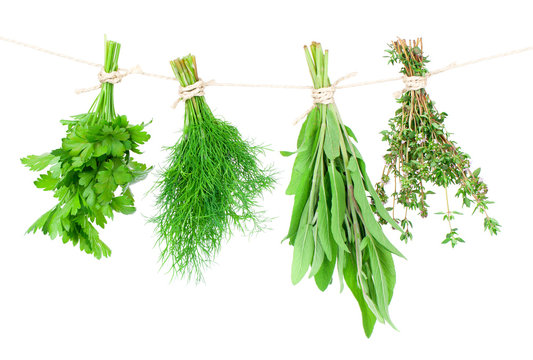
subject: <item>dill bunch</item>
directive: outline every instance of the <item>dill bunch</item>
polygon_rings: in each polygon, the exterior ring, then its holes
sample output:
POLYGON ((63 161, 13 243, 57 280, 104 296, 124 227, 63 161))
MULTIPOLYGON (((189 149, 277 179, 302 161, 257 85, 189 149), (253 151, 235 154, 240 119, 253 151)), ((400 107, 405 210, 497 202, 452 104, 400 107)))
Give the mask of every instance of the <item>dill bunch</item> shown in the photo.
MULTIPOLYGON (((389 147, 385 156, 385 164, 381 180, 375 187, 384 203, 390 197, 386 194, 385 186, 393 176, 394 180, 394 189, 392 193, 392 215, 396 219, 395 205, 400 204, 405 208, 403 216, 397 219, 405 231, 401 238, 406 241, 412 238, 412 223, 408 218, 408 210, 417 211, 421 217, 428 217, 428 195, 435 193, 426 189, 426 184, 430 183, 445 189, 447 212, 438 212, 449 225, 449 231, 442 243, 450 243, 452 247, 464 240, 458 235, 457 228, 452 226, 452 220, 461 212, 449 210, 448 188, 454 185, 459 186, 455 196, 461 198, 463 207, 474 207, 473 213, 478 211, 484 215, 484 227, 492 236, 500 232, 500 225, 496 220, 488 215, 488 205, 492 203, 487 196, 487 186, 480 177, 480 169, 471 170, 470 156, 461 149, 451 138, 444 125, 447 113, 437 111, 435 104, 430 98, 426 90, 422 89, 405 91, 397 100, 400 107, 389 121, 389 129, 381 132, 389 147)), ((387 51, 390 64, 402 64, 401 73, 406 76, 428 76, 426 65, 429 61, 423 54, 422 38, 408 43, 402 39, 392 42, 387 51)))
MULTIPOLYGON (((343 123, 335 103, 316 105, 308 114, 298 137, 296 155, 290 182, 286 194, 295 196, 288 236, 289 244, 294 246, 291 276, 293 284, 297 284, 309 270, 309 277, 313 277, 318 288, 323 292, 329 286, 336 267, 342 291, 345 281, 358 303, 362 314, 363 326, 366 336, 370 338, 377 319, 394 327, 390 317, 388 307, 392 298, 396 277, 392 254, 404 257, 387 239, 377 219, 378 215, 393 226, 402 231, 390 216, 378 197, 366 172, 366 165, 355 144, 357 140, 352 130, 343 123), (374 206, 370 205, 369 197, 374 201, 374 206)), ((305 46, 305 54, 315 89, 327 88, 331 85, 328 75, 328 51, 323 51, 320 44, 314 42, 309 48, 305 46)), ((288 156, 295 153, 283 152, 282 155, 288 156)))
MULTIPOLYGON (((168 265, 173 276, 201 281, 203 277, 202 272, 220 250, 222 242, 230 237, 233 227, 243 231, 261 229, 265 220, 261 213, 256 211, 257 202, 264 190, 272 190, 274 180, 271 168, 262 168, 257 157, 264 153, 265 147, 253 145, 242 138, 237 128, 213 115, 203 96, 196 96, 185 101, 184 127, 181 137, 175 145, 167 149, 170 153, 166 164, 155 187, 158 191, 156 202, 158 213, 150 220, 156 224, 157 242, 161 250, 161 262, 168 265)), ((199 81, 195 57, 190 55, 170 62, 174 73, 183 88, 199 81)))
MULTIPOLYGON (((132 159, 131 153, 140 154, 139 146, 147 141, 150 137, 144 130, 145 124, 133 125, 128 123, 126 116, 116 115, 113 98, 114 84, 103 83, 99 94, 87 113, 73 116, 71 120, 62 120, 61 123, 67 126, 66 136, 62 140, 61 147, 42 155, 31 155, 20 160, 33 171, 49 170, 41 175, 35 182, 36 187, 48 191, 53 191, 59 203, 39 218, 27 231, 34 233, 39 230, 53 239, 59 235, 64 243, 72 242, 75 247, 78 243, 81 250, 93 255, 97 258, 108 257, 112 251, 100 238, 94 223, 103 229, 109 218, 113 218, 115 212, 130 214, 135 211, 133 195, 130 188, 132 184, 145 178, 150 169, 132 159)), ((106 40, 104 71, 108 73, 117 70, 120 44, 106 40)))

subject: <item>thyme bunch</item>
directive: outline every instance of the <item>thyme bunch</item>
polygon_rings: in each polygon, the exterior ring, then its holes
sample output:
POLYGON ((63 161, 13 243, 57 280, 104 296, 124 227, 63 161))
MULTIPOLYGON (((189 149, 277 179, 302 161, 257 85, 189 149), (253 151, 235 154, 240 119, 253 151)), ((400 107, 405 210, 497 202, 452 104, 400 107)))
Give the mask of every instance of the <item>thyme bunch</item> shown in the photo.
MULTIPOLYGON (((274 180, 271 168, 261 167, 258 157, 265 151, 264 147, 255 145, 243 139, 237 128, 213 115, 203 96, 197 96, 185 101, 185 112, 183 133, 177 143, 167 149, 170 153, 166 164, 155 187, 158 192, 156 203, 159 212, 150 220, 156 224, 157 242, 161 250, 160 258, 163 265, 168 264, 173 276, 201 281, 204 268, 213 261, 220 248, 223 241, 231 236, 232 228, 236 228, 244 232, 249 229, 253 231, 261 229, 265 220, 256 207, 263 191, 273 189, 274 180)), ((174 73, 183 88, 193 84, 199 80, 195 56, 189 55, 170 62, 174 73)))
MULTIPOLYGON (((417 211, 424 219, 428 214, 428 196, 435 193, 426 189, 426 184, 430 183, 444 188, 446 200, 446 212, 438 212, 448 224, 449 231, 442 243, 449 243, 454 247, 460 242, 464 242, 452 224, 455 216, 462 213, 449 209, 448 188, 455 185, 459 187, 455 196, 461 198, 463 207, 474 207, 473 213, 478 211, 484 215, 484 228, 493 236, 500 231, 500 224, 488 214, 488 205, 492 203, 487 196, 487 186, 480 177, 480 169, 471 170, 470 156, 461 149, 446 130, 444 122, 448 114, 438 111, 424 88, 405 91, 397 101, 401 106, 389 121, 389 129, 381 132, 389 147, 385 156, 385 164, 381 179, 375 189, 384 203, 389 199, 384 187, 393 178, 394 189, 392 193, 392 215, 401 225, 405 231, 401 238, 406 241, 412 238, 412 223, 408 218, 408 210, 417 211), (399 217, 395 204, 401 204, 404 208, 404 215, 399 217)), ((423 54, 422 38, 416 40, 407 42, 402 39, 392 42, 387 51, 389 64, 402 64, 401 73, 406 76, 428 76, 426 65, 429 61, 423 54)))
MULTIPOLYGON (((392 254, 404 257, 388 240, 376 218, 376 214, 402 232, 402 230, 390 216, 380 200, 366 172, 366 165, 355 144, 356 139, 352 130, 343 124, 335 103, 327 104, 318 104, 309 112, 298 137, 296 156, 289 185, 285 193, 295 196, 293 210, 288 234, 289 244, 294 246, 291 276, 293 284, 297 283, 309 272, 309 277, 313 277, 318 288, 323 292, 330 284, 336 267, 342 291, 345 281, 360 306, 365 334, 370 338, 376 321, 387 322, 394 327, 390 318, 388 307, 392 297, 396 280, 396 276, 392 254), (374 207, 370 205, 369 197, 374 201, 374 207)), ((323 51, 320 44, 312 43, 310 47, 305 46, 305 54, 315 89, 331 86, 328 76, 328 51, 323 51)), ((285 157, 295 153, 281 152, 285 157)))
MULTIPOLYGON (((53 238, 60 236, 64 244, 71 241, 75 247, 79 243, 80 250, 93 255, 97 258, 108 257, 112 252, 100 238, 94 223, 103 229, 109 218, 113 218, 115 212, 130 214, 135 211, 133 195, 131 191, 131 185, 145 178, 150 169, 132 159, 131 153, 140 154, 139 145, 143 144, 151 137, 144 130, 146 124, 132 125, 128 123, 126 116, 117 115, 114 106, 114 84, 103 83, 99 94, 87 113, 73 116, 71 120, 61 120, 62 124, 67 126, 66 136, 62 140, 61 147, 42 155, 31 155, 20 160, 33 171, 41 171, 49 168, 35 182, 36 187, 48 191, 53 191, 59 203, 39 218, 27 231, 34 233, 39 230, 53 238)), ((120 44, 106 40, 104 71, 109 73, 117 70, 120 44)))

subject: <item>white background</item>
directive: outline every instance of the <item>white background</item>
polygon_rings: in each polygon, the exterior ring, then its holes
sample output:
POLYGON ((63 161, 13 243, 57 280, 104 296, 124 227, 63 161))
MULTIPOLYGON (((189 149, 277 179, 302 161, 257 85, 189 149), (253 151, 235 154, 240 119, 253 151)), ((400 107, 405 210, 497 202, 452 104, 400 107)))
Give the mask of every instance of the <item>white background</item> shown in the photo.
MULTIPOLYGON (((0 359, 348 359, 532 359, 531 258, 531 160, 533 52, 450 71, 429 79, 428 90, 440 110, 450 113, 445 125, 481 171, 494 204, 489 212, 503 224, 503 232, 495 238, 482 231, 482 217, 465 215, 456 222, 466 243, 454 248, 440 244, 447 227, 437 216, 415 221, 415 240, 405 246, 393 232, 390 239, 409 259, 397 262, 397 283, 390 313, 400 331, 378 324, 370 341, 364 337, 358 306, 348 290, 339 294, 338 280, 323 294, 307 278, 295 287, 290 283, 291 246, 280 243, 288 228, 292 199, 284 194, 293 160, 280 157, 278 150, 294 150, 298 129, 291 122, 311 105, 308 91, 208 87, 207 99, 214 112, 237 126, 244 136, 269 145, 273 149, 264 160, 279 169, 279 185, 264 200, 266 212, 272 217, 271 230, 252 238, 236 236, 224 246, 216 264, 206 274, 206 283, 197 286, 174 280, 159 267, 152 226, 144 222, 152 213, 153 194, 146 195, 156 175, 135 186, 138 212, 130 216, 117 216, 100 235, 113 250, 112 258, 99 260, 57 240, 53 241, 41 234, 23 235, 28 226, 55 203, 50 193, 34 188, 35 175, 21 165, 19 158, 56 149, 65 130, 58 120, 87 111, 97 92, 75 96, 73 89, 95 85, 97 69, 0 42, 0 155, 0 359)), ((99 1, 85 2, 82 8, 76 1, 3 1, 0 10, 0 34, 93 61, 103 61, 103 34, 123 44, 119 63, 123 68, 140 64, 144 70, 172 75, 168 60, 191 53, 197 56, 200 76, 207 80, 258 83, 311 84, 302 46, 318 40, 330 51, 330 75, 332 79, 357 70, 359 81, 396 75, 400 68, 388 65, 383 57, 386 44, 398 36, 407 38, 424 37, 424 52, 431 57, 430 69, 533 44, 531 17, 526 1, 484 2, 465 1, 427 2, 251 1, 186 1, 146 3, 99 1)), ((183 107, 169 109, 178 92, 175 82, 132 76, 116 86, 116 108, 134 123, 154 119, 148 131, 153 135, 139 160, 158 166, 167 156, 160 148, 175 143, 182 126, 183 107)), ((371 178, 376 182, 381 172, 385 147, 379 134, 396 108, 392 93, 403 86, 398 82, 338 91, 336 99, 344 121, 354 129, 371 178)), ((431 211, 443 211, 443 193, 438 191, 431 211)))

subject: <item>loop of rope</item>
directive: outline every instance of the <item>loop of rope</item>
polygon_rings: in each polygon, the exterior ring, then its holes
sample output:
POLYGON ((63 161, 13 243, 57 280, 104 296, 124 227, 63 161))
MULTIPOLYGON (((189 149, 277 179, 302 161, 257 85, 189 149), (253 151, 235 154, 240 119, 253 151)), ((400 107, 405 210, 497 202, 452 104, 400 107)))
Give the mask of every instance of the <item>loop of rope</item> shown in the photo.
POLYGON ((212 85, 214 82, 213 80, 205 82, 201 79, 197 79, 199 80, 192 84, 185 87, 179 87, 178 92, 178 97, 176 101, 172 104, 172 108, 176 108, 179 102, 187 100, 197 96, 205 96, 204 91, 206 86, 212 85))
POLYGON ((117 84, 121 82, 123 78, 131 74, 142 74, 143 72, 139 65, 137 65, 130 69, 119 69, 116 71, 106 72, 103 67, 101 69, 97 76, 100 84, 92 87, 84 88, 75 90, 76 94, 79 94, 96 90, 101 88, 102 84, 106 83, 117 84))
POLYGON ((403 75, 402 80, 405 86, 401 91, 397 91, 394 93, 394 97, 397 98, 401 97, 403 93, 413 90, 418 90, 426 87, 427 85, 427 80, 430 75, 431 77, 431 73, 426 74, 428 75, 422 76, 404 76, 403 75))
POLYGON ((406 76, 402 78, 403 83, 405 84, 405 88, 404 91, 414 90, 418 90, 426 87, 427 83, 427 79, 429 75, 427 76, 406 76))
POLYGON ((331 87, 326 87, 317 89, 313 89, 311 95, 313 100, 313 104, 330 104, 334 102, 334 96, 335 90, 336 90, 334 86, 329 86, 331 87))
POLYGON ((357 75, 357 72, 352 72, 345 75, 335 81, 334 83, 327 87, 318 88, 313 88, 311 94, 313 101, 313 105, 304 113, 296 119, 292 124, 295 125, 309 114, 317 104, 325 104, 325 105, 334 103, 334 95, 336 90, 341 82, 357 75))

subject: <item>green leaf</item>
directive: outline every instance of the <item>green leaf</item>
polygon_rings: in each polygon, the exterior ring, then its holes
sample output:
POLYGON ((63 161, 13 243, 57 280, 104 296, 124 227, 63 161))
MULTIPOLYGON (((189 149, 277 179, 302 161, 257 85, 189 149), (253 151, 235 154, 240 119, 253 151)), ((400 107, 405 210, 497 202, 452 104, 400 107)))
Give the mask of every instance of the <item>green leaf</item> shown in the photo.
POLYGON ((347 285, 351 291, 358 303, 361 311, 362 317, 363 327, 366 335, 369 339, 373 331, 376 321, 376 317, 370 309, 367 304, 365 300, 361 289, 358 284, 357 277, 357 266, 352 253, 346 257, 346 265, 344 269, 344 279, 347 285))
MULTIPOLYGON (((86 240, 88 240, 88 247, 83 249, 88 253, 93 253, 96 258, 99 259, 103 256, 107 257, 111 255, 111 251, 107 245, 100 240, 97 230, 94 227, 85 217, 79 217, 75 220, 80 226, 83 230, 86 236, 86 240)), ((81 242, 80 247, 81 249, 81 242)))
POLYGON ((63 228, 61 222, 61 217, 59 216, 62 209, 57 206, 50 214, 42 228, 43 233, 49 235, 51 239, 55 239, 57 236, 62 234, 62 230, 63 228))
POLYGON ((27 233, 36 233, 38 229, 39 230, 43 230, 43 234, 44 232, 44 228, 51 214, 52 214, 57 210, 57 206, 56 206, 42 215, 42 216, 30 226, 26 232, 27 233))
POLYGON ((366 247, 368 244, 370 238, 368 237, 370 236, 365 236, 362 240, 360 244, 360 251, 363 251, 366 247))
POLYGON ((127 215, 130 214, 134 213, 136 210, 134 206, 134 202, 132 198, 127 196, 121 195, 123 196, 114 197, 111 202, 111 207, 116 211, 127 215))
POLYGON ((56 162, 58 158, 50 153, 46 153, 41 155, 30 155, 26 157, 21 159, 22 164, 28 167, 33 171, 39 171, 43 170, 50 165, 56 162))
POLYGON ((103 169, 99 171, 96 176, 97 182, 94 186, 94 189, 98 195, 98 201, 104 203, 110 202, 113 197, 115 189, 118 188, 113 176, 113 162, 110 160, 103 164, 103 169))
POLYGON ((130 170, 132 177, 131 181, 130 181, 129 185, 131 185, 140 181, 144 180, 153 168, 154 167, 147 167, 145 164, 139 163, 135 161, 130 160, 128 163, 128 167, 130 170))
POLYGON ((331 261, 326 258, 323 259, 322 265, 320 269, 315 276, 315 282, 317 286, 321 291, 325 291, 329 285, 332 281, 332 278, 335 267, 336 261, 337 247, 333 242, 332 247, 333 247, 332 252, 332 257, 331 261))
POLYGON ((54 190, 59 180, 59 179, 54 176, 53 176, 52 172, 49 171, 45 174, 41 174, 40 176, 34 183, 37 188, 41 188, 46 191, 49 191, 54 190))
POLYGON ((132 175, 129 169, 124 165, 120 165, 120 166, 115 169, 114 168, 113 175, 114 181, 119 185, 123 185, 129 183, 132 179, 132 175))
POLYGON ((130 134, 131 140, 138 144, 143 144, 149 140, 151 136, 143 129, 149 124, 140 123, 142 124, 130 126, 129 125, 128 130, 130 134))
POLYGON ((296 153, 298 152, 296 151, 280 151, 280 154, 285 157, 287 157, 291 156, 296 153))
POLYGON ((95 178, 96 171, 88 170, 85 171, 79 174, 79 184, 82 186, 88 186, 95 178))
POLYGON ((318 229, 318 238, 322 248, 327 258, 331 260, 333 254, 331 244, 330 219, 329 210, 327 204, 326 185, 323 177, 321 177, 321 181, 320 188, 317 211, 318 215, 317 221, 318 229))
POLYGON ((314 249, 313 230, 311 225, 303 224, 298 232, 294 245, 293 259, 292 263, 291 276, 292 283, 295 285, 304 277, 312 261, 314 249))
POLYGON ((303 175, 308 173, 311 168, 311 174, 313 166, 312 162, 315 157, 316 147, 318 140, 318 135, 319 123, 316 108, 308 114, 308 117, 306 123, 305 136, 300 146, 298 146, 297 153, 293 167, 290 183, 286 191, 286 195, 295 195, 300 187, 300 183, 303 175))
POLYGON ((339 278, 340 286, 340 292, 342 292, 344 288, 344 274, 345 260, 345 256, 346 252, 341 249, 339 249, 337 255, 337 270, 339 278))
MULTIPOLYGON (((352 171, 351 176, 353 183, 354 196, 361 211, 363 219, 364 225, 377 241, 388 250, 398 256, 405 258, 401 252, 395 248, 385 236, 371 209, 366 195, 364 186, 360 171, 352 171)), ((351 166, 359 169, 358 165, 356 161, 352 161, 351 166)))
POLYGON ((333 238, 339 247, 343 250, 348 252, 349 250, 345 243, 344 231, 342 226, 346 208, 346 198, 344 181, 341 175, 335 168, 332 162, 328 166, 328 172, 330 181, 332 205, 331 206, 331 223, 330 227, 333 238))
POLYGON ((354 133, 351 128, 345 125, 344 126, 344 127, 348 135, 353 138, 354 141, 357 142, 357 140, 354 134, 354 133))
POLYGON ((122 141, 121 141, 114 139, 111 142, 111 154, 116 157, 120 157, 125 153, 126 149, 122 141))
POLYGON ((382 317, 395 329, 396 329, 389 316, 388 306, 391 300, 396 277, 394 267, 393 259, 389 252, 384 251, 379 248, 379 244, 374 243, 373 239, 370 237, 368 245, 370 260, 376 294, 376 303, 382 317))
POLYGON ((290 244, 294 244, 294 240, 299 228, 302 215, 306 213, 306 207, 308 207, 309 194, 311 190, 312 183, 311 183, 313 172, 313 168, 311 165, 300 178, 300 182, 295 195, 293 208, 289 230, 288 234, 286 238, 290 238, 290 244))
MULTIPOLYGON (((353 172, 353 176, 359 172, 363 177, 365 188, 369 193, 374 201, 376 208, 377 213, 385 220, 397 230, 403 233, 402 227, 392 218, 387 210, 384 206, 381 200, 376 192, 366 171, 366 166, 363 160, 360 157, 356 162, 356 158, 350 157, 348 169, 353 172)), ((356 149, 356 153, 360 154, 356 149)))
MULTIPOLYGON (((319 271, 324 260, 324 252, 320 243, 320 242, 317 241, 314 245, 314 252, 313 259, 309 276, 310 278, 315 276, 318 272, 319 271)), ((318 230, 316 224, 313 228, 314 239, 317 239, 317 235, 318 230)))
POLYGON ((83 197, 86 201, 89 207, 91 207, 95 206, 96 202, 96 194, 93 188, 92 187, 88 187, 83 191, 82 195, 83 197))
POLYGON ((67 151, 68 151, 70 156, 74 157, 78 157, 81 159, 87 159, 92 155, 93 151, 93 144, 86 139, 81 131, 78 131, 78 133, 71 134, 64 138, 62 142, 62 148, 67 151))
POLYGON ((67 215, 76 215, 81 206, 79 195, 77 193, 69 199, 65 204, 63 208, 63 212, 67 215))
POLYGON ((326 115, 327 129, 325 136, 324 149, 325 154, 330 160, 334 160, 340 156, 340 136, 341 136, 337 121, 337 120, 333 118, 334 114, 330 111, 326 111, 326 115))

